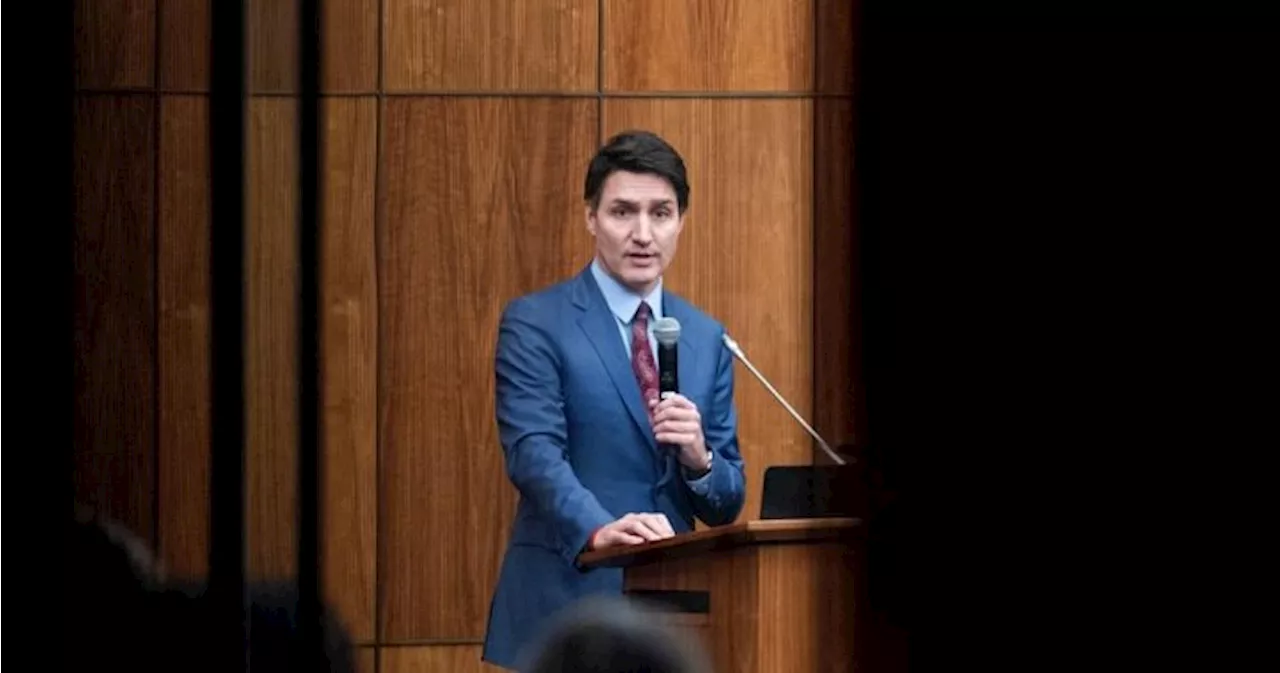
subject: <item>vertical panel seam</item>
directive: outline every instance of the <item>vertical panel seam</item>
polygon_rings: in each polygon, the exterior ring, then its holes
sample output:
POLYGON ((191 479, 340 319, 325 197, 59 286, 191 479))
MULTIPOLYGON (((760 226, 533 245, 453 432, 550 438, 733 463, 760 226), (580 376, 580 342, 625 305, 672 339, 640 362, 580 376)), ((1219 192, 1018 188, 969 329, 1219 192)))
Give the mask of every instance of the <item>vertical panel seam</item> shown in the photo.
POLYGON ((605 66, 605 19, 606 5, 605 0, 597 0, 597 75, 596 79, 597 107, 597 149, 604 144, 604 101, 605 95, 604 88, 605 66))
POLYGON ((375 416, 373 425, 375 436, 374 475, 375 479, 374 518, 374 593, 373 597, 374 625, 374 673, 380 673, 382 668, 383 608, 384 601, 382 544, 384 536, 385 517, 383 509, 384 497, 382 460, 383 448, 381 425, 383 405, 382 374, 383 370, 381 284, 382 259, 380 245, 384 213, 382 204, 383 122, 385 106, 385 76, 384 69, 385 37, 385 0, 378 0, 375 117, 374 211, 373 236, 374 272, 373 271, 375 326, 374 342, 375 358, 374 387, 375 397, 375 416))
MULTIPOLYGON (((810 163, 809 208, 810 230, 809 234, 810 280, 809 296, 810 316, 810 387, 811 391, 810 416, 815 430, 822 436, 821 389, 819 381, 819 316, 817 296, 821 272, 817 245, 819 221, 818 196, 819 190, 817 186, 819 173, 818 150, 819 131, 818 99, 812 95, 818 88, 820 17, 819 4, 827 0, 815 0, 811 6, 811 39, 808 46, 810 53, 810 132, 810 163)), ((810 440, 810 461, 817 463, 817 448, 810 440)))

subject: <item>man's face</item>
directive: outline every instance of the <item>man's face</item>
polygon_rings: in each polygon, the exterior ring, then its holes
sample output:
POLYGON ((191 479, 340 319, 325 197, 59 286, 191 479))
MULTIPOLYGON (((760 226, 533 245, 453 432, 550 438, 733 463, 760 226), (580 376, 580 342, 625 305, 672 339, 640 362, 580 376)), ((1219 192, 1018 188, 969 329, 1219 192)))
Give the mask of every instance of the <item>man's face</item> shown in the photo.
POLYGON ((678 238, 683 226, 683 215, 679 212, 675 191, 671 184, 657 175, 616 171, 609 176, 603 185, 598 205, 594 212, 588 204, 586 216, 588 230, 596 240, 597 256, 604 268, 621 283, 643 295, 652 289, 674 257, 678 238))

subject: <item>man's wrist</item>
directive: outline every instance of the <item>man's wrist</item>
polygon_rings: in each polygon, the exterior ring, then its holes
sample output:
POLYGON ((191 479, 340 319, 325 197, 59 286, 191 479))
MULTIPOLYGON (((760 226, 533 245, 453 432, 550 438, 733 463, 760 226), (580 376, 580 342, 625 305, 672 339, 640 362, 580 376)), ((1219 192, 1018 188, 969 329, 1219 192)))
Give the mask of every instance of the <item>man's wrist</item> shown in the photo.
POLYGON ((687 473, 694 478, 700 478, 710 472, 712 467, 714 453, 708 448, 704 448, 704 457, 701 464, 693 467, 686 465, 684 466, 687 473))

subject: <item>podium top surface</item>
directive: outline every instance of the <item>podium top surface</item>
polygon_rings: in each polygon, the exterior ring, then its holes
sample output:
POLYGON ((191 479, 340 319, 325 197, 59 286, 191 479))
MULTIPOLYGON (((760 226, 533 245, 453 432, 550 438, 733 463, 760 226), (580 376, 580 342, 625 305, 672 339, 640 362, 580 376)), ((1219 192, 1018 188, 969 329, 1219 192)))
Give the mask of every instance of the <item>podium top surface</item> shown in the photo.
POLYGON ((622 546, 583 553, 579 558, 580 565, 607 567, 627 565, 706 552, 711 550, 762 543, 797 542, 831 540, 847 536, 855 529, 861 526, 861 520, 856 518, 812 518, 808 519, 785 519, 755 520, 690 532, 663 540, 637 545, 622 546))

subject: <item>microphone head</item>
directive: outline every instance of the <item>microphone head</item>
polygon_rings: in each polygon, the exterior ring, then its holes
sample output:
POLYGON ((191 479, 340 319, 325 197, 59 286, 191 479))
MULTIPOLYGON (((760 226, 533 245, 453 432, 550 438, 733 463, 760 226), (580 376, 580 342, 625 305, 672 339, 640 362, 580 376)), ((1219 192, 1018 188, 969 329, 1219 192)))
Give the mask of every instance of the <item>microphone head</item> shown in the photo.
POLYGON ((674 318, 668 317, 664 317, 655 321, 654 326, 654 333, 657 340, 660 344, 669 346, 676 344, 679 338, 681 330, 680 323, 674 318))
POLYGON ((727 334, 729 333, 724 333, 722 336, 722 340, 726 347, 736 356, 741 357, 745 357, 736 341, 727 334))

